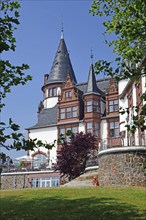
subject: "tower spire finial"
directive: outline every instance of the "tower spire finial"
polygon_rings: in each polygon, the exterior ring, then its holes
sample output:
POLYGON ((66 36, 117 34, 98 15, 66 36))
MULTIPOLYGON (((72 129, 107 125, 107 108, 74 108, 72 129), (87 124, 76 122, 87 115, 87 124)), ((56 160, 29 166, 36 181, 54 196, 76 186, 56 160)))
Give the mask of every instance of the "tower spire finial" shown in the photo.
POLYGON ((61 39, 64 39, 64 32, 63 19, 63 15, 61 18, 61 39))
POLYGON ((91 55, 90 56, 91 60, 91 64, 93 64, 93 52, 91 47, 91 55))

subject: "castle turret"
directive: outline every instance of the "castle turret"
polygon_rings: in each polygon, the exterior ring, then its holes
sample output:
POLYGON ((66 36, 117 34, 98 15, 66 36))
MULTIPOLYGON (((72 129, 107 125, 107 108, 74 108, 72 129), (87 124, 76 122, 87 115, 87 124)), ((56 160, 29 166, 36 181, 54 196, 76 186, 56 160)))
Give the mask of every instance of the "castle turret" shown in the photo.
POLYGON ((102 93, 103 93, 97 86, 94 70, 93 64, 91 64, 88 77, 87 88, 85 93, 84 94, 84 113, 85 129, 87 133, 90 132, 96 136, 98 138, 100 138, 100 130, 101 112, 101 108, 100 106, 102 93))
POLYGON ((77 82, 72 66, 69 56, 69 55, 65 42, 64 37, 62 32, 58 48, 55 56, 54 61, 51 68, 49 75, 45 74, 44 87, 43 85, 42 90, 44 94, 44 108, 51 108, 55 106, 57 104, 58 100, 58 97, 59 95, 60 97, 63 84, 66 80, 67 75, 68 73, 73 83, 76 84, 77 82), (59 94, 58 92, 59 90, 59 94))

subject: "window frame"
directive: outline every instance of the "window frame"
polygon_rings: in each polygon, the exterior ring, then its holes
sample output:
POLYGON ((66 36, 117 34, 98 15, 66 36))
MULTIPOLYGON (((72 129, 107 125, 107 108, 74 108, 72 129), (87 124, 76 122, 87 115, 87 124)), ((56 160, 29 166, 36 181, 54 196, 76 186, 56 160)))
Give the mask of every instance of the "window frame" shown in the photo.
POLYGON ((119 121, 112 121, 110 122, 109 123, 109 137, 114 138, 115 137, 119 137, 119 121))
POLYGON ((119 108, 118 103, 119 105, 118 100, 119 99, 115 99, 113 100, 109 100, 108 104, 109 110, 109 112, 113 112, 118 111, 119 108), (116 102, 116 103, 115 104, 115 102, 116 102))
POLYGON ((90 121, 86 123, 86 133, 90 133, 96 137, 100 136, 99 135, 99 123, 98 122, 94 122, 90 121), (90 125, 89 127, 87 126, 90 125))
POLYGON ((87 100, 86 103, 86 111, 87 113, 94 112, 99 112, 99 102, 96 100, 87 100))
POLYGON ((72 96, 72 92, 70 91, 66 91, 65 94, 65 98, 71 98, 72 96))
POLYGON ((60 119, 65 119, 65 115, 66 117, 65 113, 66 114, 65 112, 65 108, 61 108, 60 111, 60 119), (63 114, 63 118, 62 116, 63 114), (64 111, 63 112, 63 110, 64 110, 64 111))
POLYGON ((48 97, 56 97, 57 95, 57 87, 51 87, 53 88, 49 88, 48 91, 48 97))
POLYGON ((60 114, 59 117, 60 119, 64 119, 75 118, 78 116, 78 106, 72 106, 68 107, 60 108, 60 114), (61 112, 63 109, 65 111, 63 112, 61 112), (64 115, 64 117, 60 116, 63 115, 64 112, 64 115))
POLYGON ((67 136, 66 134, 68 130, 71 130, 72 132, 73 133, 75 134, 78 133, 78 126, 72 126, 64 128, 59 128, 59 135, 63 134, 61 135, 63 135, 65 140, 68 142, 70 141, 70 136, 67 136), (61 131, 61 130, 64 130, 62 134, 61 131), (74 131, 72 130, 76 130, 76 132, 73 132, 74 131))

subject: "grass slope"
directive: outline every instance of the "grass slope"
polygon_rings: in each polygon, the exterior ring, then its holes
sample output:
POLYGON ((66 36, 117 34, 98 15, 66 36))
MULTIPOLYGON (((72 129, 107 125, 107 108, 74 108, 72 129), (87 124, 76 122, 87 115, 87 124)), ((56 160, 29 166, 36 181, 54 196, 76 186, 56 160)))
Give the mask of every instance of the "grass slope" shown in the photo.
POLYGON ((146 220, 146 189, 142 188, 105 188, 83 187, 81 188, 55 188, 33 189, 9 190, 1 191, 1 206, 0 219, 3 220, 87 220, 146 220))

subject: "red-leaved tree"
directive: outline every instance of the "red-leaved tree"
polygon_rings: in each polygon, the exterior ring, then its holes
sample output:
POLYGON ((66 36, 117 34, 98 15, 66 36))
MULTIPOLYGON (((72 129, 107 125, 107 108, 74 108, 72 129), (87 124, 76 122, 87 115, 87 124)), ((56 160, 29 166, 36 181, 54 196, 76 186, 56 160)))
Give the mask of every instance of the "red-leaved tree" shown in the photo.
POLYGON ((90 154, 98 147, 96 139, 91 133, 85 134, 82 132, 79 133, 70 135, 70 142, 63 141, 63 143, 60 149, 57 153, 57 164, 56 169, 60 171, 61 176, 68 177, 69 181, 79 176, 83 173, 84 173, 86 165, 86 162, 90 154))

